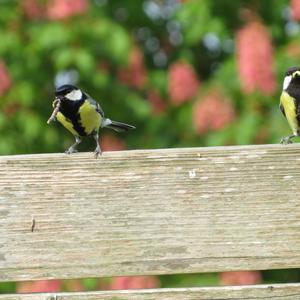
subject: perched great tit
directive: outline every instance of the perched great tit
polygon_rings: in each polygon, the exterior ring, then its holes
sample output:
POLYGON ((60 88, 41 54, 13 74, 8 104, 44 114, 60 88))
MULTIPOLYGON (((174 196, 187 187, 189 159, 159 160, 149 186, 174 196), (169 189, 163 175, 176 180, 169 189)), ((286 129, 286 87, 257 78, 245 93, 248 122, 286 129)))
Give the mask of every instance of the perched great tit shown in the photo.
POLYGON ((118 132, 127 131, 135 128, 134 126, 119 122, 113 121, 111 119, 104 117, 104 113, 100 105, 85 92, 73 85, 62 85, 55 90, 55 99, 53 103, 55 109, 52 115, 48 121, 48 123, 56 118, 62 125, 74 135, 75 139, 75 143, 66 150, 67 155, 76 152, 77 152, 76 147, 82 141, 81 138, 87 136, 93 136, 96 142, 95 157, 102 153, 99 143, 99 135, 98 133, 100 128, 107 127, 118 132))
POLYGON ((300 67, 291 67, 286 71, 284 80, 282 93, 280 99, 280 109, 287 120, 291 129, 293 134, 282 138, 280 143, 285 144, 292 143, 291 139, 295 137, 300 136, 300 67))

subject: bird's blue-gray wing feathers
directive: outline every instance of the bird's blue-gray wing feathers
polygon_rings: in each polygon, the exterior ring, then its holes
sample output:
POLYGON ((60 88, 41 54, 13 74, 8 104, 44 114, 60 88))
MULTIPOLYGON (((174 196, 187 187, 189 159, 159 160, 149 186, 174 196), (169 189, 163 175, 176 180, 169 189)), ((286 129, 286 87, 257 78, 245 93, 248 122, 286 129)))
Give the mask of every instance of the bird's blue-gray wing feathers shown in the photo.
POLYGON ((90 102, 93 106, 95 106, 97 112, 99 112, 99 113, 103 118, 104 116, 104 112, 100 105, 100 104, 87 94, 86 93, 87 98, 86 100, 90 102))

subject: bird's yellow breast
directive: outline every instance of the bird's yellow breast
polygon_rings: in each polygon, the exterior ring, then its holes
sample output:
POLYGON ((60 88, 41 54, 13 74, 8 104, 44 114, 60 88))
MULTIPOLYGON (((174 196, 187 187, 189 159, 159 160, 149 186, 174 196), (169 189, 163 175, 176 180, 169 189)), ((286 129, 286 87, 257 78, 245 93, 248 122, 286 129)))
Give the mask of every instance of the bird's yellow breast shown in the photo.
POLYGON ((73 125, 71 121, 67 118, 60 112, 58 112, 56 116, 57 120, 68 130, 74 135, 78 135, 78 133, 76 131, 73 127, 73 125))
POLYGON ((90 101, 85 101, 81 106, 78 111, 79 113, 80 119, 79 121, 84 129, 85 133, 88 135, 92 133, 93 131, 98 130, 101 124, 102 120, 102 119, 101 115, 97 112, 96 107, 89 102, 90 101))
POLYGON ((283 91, 280 98, 280 102, 284 109, 285 114, 289 124, 294 134, 297 134, 297 132, 299 128, 299 126, 297 118, 297 112, 294 98, 291 97, 287 92, 283 91))
POLYGON ((102 122, 102 118, 99 112, 97 112, 95 105, 86 100, 79 108, 77 112, 72 115, 72 118, 67 118, 63 113, 59 111, 56 116, 57 120, 68 130, 74 135, 78 136, 82 136, 89 135, 98 130, 102 122))

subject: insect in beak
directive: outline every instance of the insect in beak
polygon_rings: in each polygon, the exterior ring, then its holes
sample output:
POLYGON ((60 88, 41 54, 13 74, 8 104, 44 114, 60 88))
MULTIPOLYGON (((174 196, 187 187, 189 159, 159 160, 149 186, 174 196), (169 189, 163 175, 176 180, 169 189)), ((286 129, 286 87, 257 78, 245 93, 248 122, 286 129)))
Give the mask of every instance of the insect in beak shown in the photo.
POLYGON ((55 99, 52 104, 52 105, 54 109, 50 117, 47 122, 47 124, 48 124, 53 121, 54 121, 58 112, 60 108, 61 102, 60 98, 56 97, 55 98, 55 99))

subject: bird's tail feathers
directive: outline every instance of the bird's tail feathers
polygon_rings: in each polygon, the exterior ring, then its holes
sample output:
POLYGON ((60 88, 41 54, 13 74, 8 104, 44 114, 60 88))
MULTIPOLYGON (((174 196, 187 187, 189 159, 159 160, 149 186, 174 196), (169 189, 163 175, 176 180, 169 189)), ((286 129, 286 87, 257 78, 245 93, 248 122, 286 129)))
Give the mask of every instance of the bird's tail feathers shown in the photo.
POLYGON ((106 127, 114 130, 118 132, 120 132, 127 131, 131 129, 135 129, 135 126, 130 125, 125 123, 114 121, 107 118, 103 121, 102 126, 102 127, 106 127))

